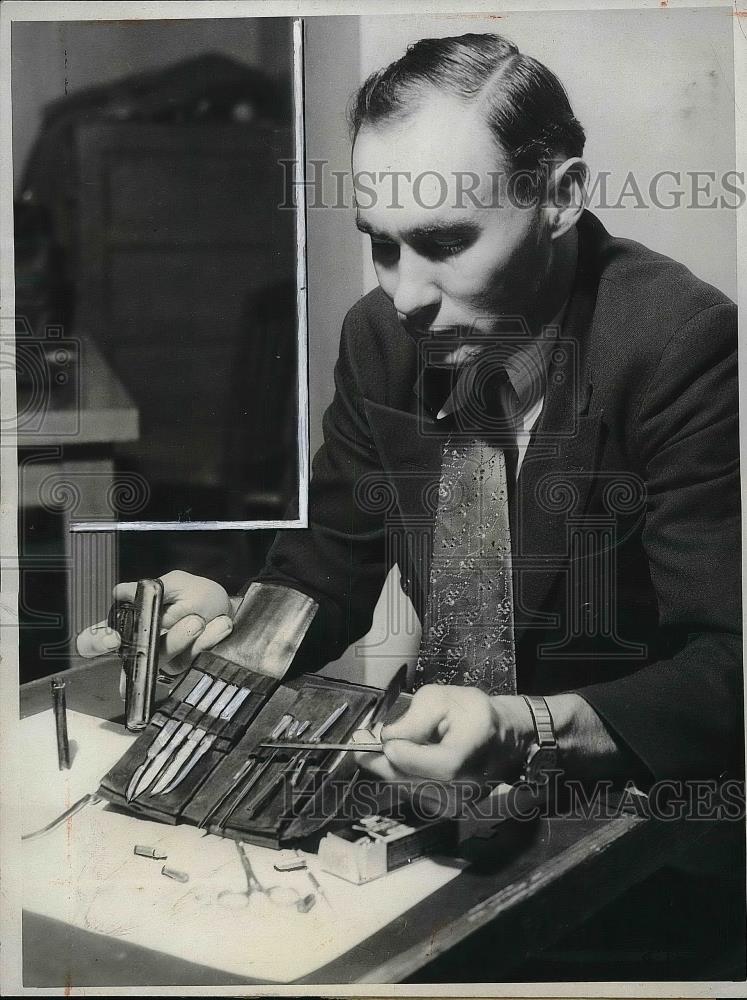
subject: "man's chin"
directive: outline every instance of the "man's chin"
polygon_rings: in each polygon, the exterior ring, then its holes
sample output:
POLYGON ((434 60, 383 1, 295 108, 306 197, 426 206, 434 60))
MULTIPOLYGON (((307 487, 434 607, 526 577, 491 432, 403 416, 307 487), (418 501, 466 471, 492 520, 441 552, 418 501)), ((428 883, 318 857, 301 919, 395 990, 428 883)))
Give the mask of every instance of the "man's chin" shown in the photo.
POLYGON ((461 365, 473 360, 485 351, 486 345, 484 344, 463 344, 458 347, 447 355, 444 363, 450 365, 461 365))

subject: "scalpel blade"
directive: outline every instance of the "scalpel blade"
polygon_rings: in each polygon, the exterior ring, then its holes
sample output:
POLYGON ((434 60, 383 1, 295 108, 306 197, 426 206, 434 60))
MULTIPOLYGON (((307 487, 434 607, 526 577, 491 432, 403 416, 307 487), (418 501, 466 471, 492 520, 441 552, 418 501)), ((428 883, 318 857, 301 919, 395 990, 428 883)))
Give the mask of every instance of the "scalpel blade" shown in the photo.
POLYGON ((161 773, 152 788, 152 795, 160 794, 171 782, 194 751, 201 740, 206 734, 206 730, 198 727, 192 730, 188 737, 176 751, 168 764, 161 773))
POLYGON ((181 771, 173 781, 161 790, 161 794, 168 794, 181 784, 202 757, 208 751, 215 741, 217 734, 209 734, 203 738, 192 756, 181 771))
POLYGON ((166 746, 158 752, 156 756, 151 760, 134 788, 133 799, 143 794, 149 789, 175 752, 183 743, 193 728, 192 723, 182 722, 174 733, 166 746))
POLYGON ((37 830, 20 836, 22 841, 32 841, 52 832, 57 829, 73 816, 89 805, 95 805, 105 800, 96 793, 88 793, 81 798, 70 807, 49 823, 37 830))
POLYGON ((181 723, 175 719, 168 719, 147 749, 146 757, 134 771, 126 790, 126 801, 131 801, 137 793, 137 789, 146 771, 153 761, 169 742, 181 723))

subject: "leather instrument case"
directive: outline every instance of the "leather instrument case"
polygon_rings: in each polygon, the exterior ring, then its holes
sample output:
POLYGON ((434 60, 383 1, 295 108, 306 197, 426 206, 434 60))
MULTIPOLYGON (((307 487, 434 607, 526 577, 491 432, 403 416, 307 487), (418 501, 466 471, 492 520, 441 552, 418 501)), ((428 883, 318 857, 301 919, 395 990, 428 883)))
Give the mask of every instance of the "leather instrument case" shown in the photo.
POLYGON ((306 739, 343 703, 347 708, 324 735, 324 741, 344 742, 357 730, 386 695, 383 690, 307 674, 285 683, 208 652, 201 654, 164 702, 160 704, 146 728, 102 780, 98 793, 115 805, 154 820, 172 824, 186 822, 227 837, 277 848, 301 841, 321 832, 337 815, 358 773, 351 752, 259 748, 260 743, 270 738, 273 729, 285 713, 310 724, 301 739, 306 739), (170 791, 156 793, 157 778, 140 794, 127 801, 127 789, 139 767, 147 774, 148 752, 161 729, 170 719, 188 723, 212 736, 211 744, 181 781, 170 791), (231 720, 220 719, 193 706, 186 700, 200 680, 205 690, 212 682, 202 679, 206 676, 249 691, 231 720), (304 765, 296 785, 290 781, 301 759, 304 765))

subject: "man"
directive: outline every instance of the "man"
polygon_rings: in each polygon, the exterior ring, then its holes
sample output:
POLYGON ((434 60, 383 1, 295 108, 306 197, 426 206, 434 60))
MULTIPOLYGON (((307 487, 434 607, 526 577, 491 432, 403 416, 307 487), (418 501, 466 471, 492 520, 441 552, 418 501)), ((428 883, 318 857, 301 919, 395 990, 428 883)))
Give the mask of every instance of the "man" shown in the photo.
MULTIPOLYGON (((556 761, 569 777, 632 779, 719 777, 741 757, 740 585, 735 306, 680 265, 633 243, 613 238, 584 207, 584 135, 554 74, 496 35, 421 41, 362 86, 352 111, 359 228, 368 234, 380 287, 359 302, 346 317, 336 372, 336 395, 324 418, 325 444, 315 458, 309 501, 310 529, 280 533, 256 584, 283 587, 290 607, 306 605, 314 616, 290 668, 317 669, 366 632, 388 568, 394 560, 425 627, 418 663, 418 688, 408 713, 384 730, 385 755, 365 765, 383 778, 516 780, 529 766, 545 725, 556 761), (442 497, 466 483, 465 463, 476 443, 493 502, 493 541, 464 501, 462 529, 503 554, 472 563, 448 558, 460 543, 442 497), (481 622, 458 611, 473 631, 438 645, 444 570, 469 587, 479 578, 498 600, 479 599, 481 622), (479 669, 455 661, 454 650, 475 649, 476 626, 488 628, 479 669), (387 504, 375 498, 386 484, 387 504)), ((228 633, 234 610, 221 587, 185 574, 167 575, 166 659, 184 662, 228 633)), ((104 638, 89 630, 78 641, 84 655, 104 652, 104 638)))

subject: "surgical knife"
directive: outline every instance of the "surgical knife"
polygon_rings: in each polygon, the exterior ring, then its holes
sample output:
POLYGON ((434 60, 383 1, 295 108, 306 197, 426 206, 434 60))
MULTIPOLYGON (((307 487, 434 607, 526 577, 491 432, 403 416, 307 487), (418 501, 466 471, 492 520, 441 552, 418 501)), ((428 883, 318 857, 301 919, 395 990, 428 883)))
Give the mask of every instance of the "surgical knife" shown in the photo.
MULTIPOLYGON (((146 759, 137 767, 131 778, 126 791, 126 801, 131 801, 137 794, 136 790, 148 766, 166 746, 180 725, 180 720, 169 718, 148 748, 146 759)), ((214 679, 209 674, 202 674, 184 700, 193 707, 211 686, 214 679)))
MULTIPOLYGON (((364 733, 368 736, 375 734, 371 731, 385 721, 407 684, 407 664, 405 663, 397 671, 390 681, 380 702, 372 709, 352 735, 354 737, 356 733, 364 733)), ((327 766, 328 775, 333 774, 344 759, 346 752, 352 749, 362 752, 383 753, 383 743, 379 743, 361 740, 360 742, 350 742, 337 748, 333 744, 329 744, 329 749, 339 749, 339 753, 327 766)), ((303 761, 293 776, 292 783, 293 787, 297 787, 303 766, 303 761)), ((361 768, 356 768, 349 782, 349 786, 353 785, 357 779, 361 768)))
POLYGON ((135 770, 128 785, 126 792, 126 801, 131 801, 137 794, 136 790, 147 768, 169 742, 180 724, 179 719, 168 719, 148 748, 146 758, 135 770))
MULTIPOLYGON (((211 732, 203 728, 198 727, 178 752, 174 760, 159 779, 153 789, 153 794, 166 794, 178 786, 212 745, 219 734, 219 731, 211 732)), ((229 722, 252 691, 246 688, 238 688, 234 685, 229 685, 213 706, 210 713, 220 722, 229 722)))
MULTIPOLYGON (((133 785, 134 791, 129 800, 146 792, 152 785, 171 759, 173 755, 182 745, 195 728, 194 723, 176 720, 178 727, 152 760, 141 775, 137 784, 133 785)), ((210 686, 207 692, 192 710, 199 713, 206 713, 226 685, 225 681, 213 678, 210 686)))
POLYGON ((202 674, 191 690, 184 699, 184 703, 195 706, 205 693, 210 689, 215 678, 208 674, 202 674))
POLYGON ((178 773, 194 752, 201 741, 207 734, 207 729, 194 726, 176 751, 167 767, 162 772, 153 786, 151 791, 152 795, 160 794, 178 773))
POLYGON ((204 735, 191 756, 186 762, 182 770, 168 784, 166 780, 167 775, 160 779, 154 790, 154 794, 168 794, 181 784, 198 762, 211 747, 217 738, 218 733, 209 733, 204 735))

